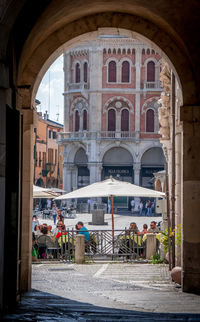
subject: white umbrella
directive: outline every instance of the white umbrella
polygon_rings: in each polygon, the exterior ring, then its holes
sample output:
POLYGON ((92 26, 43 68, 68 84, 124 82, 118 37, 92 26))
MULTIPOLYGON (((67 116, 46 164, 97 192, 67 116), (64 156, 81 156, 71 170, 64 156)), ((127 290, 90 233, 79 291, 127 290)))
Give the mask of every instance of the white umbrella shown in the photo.
POLYGON ((49 188, 50 191, 57 193, 66 193, 66 191, 62 189, 58 188, 49 188))
POLYGON ((40 187, 33 185, 33 197, 34 199, 39 198, 53 199, 59 195, 55 193, 54 193, 47 188, 40 187))
POLYGON ((149 189, 126 182, 117 180, 112 177, 108 179, 100 182, 96 182, 92 184, 65 194, 54 199, 60 200, 71 199, 83 198, 104 197, 110 197, 111 201, 112 213, 112 229, 114 233, 114 229, 113 206, 113 196, 136 197, 144 197, 161 198, 165 197, 165 193, 154 190, 149 189))

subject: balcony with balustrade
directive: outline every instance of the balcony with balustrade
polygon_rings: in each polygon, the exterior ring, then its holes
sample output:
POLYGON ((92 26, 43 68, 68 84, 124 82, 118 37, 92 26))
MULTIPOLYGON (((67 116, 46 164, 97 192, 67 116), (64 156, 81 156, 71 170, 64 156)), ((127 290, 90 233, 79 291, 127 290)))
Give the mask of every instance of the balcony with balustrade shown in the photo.
POLYGON ((162 89, 160 80, 156 81, 150 82, 149 81, 145 81, 143 84, 143 89, 146 91, 152 90, 155 91, 161 91, 162 89))
POLYGON ((92 140, 101 141, 105 140, 110 141, 129 141, 148 140, 157 139, 161 136, 156 132, 153 132, 149 133, 145 132, 141 132, 135 131, 137 132, 125 131, 99 131, 95 132, 87 131, 81 131, 77 132, 60 132, 58 136, 57 142, 60 144, 72 142, 78 142, 92 140))
POLYGON ((89 83, 82 82, 80 83, 72 83, 68 84, 67 91, 69 93, 80 92, 86 90, 90 89, 89 88, 89 83))
POLYGON ((130 131, 98 131, 94 132, 90 131, 81 131, 77 132, 59 132, 57 142, 60 144, 68 143, 73 142, 78 142, 92 140, 101 141, 105 140, 110 141, 126 141, 126 142, 142 140, 149 140, 156 139, 160 138, 160 134, 157 132, 142 132, 134 131, 136 132, 130 131))

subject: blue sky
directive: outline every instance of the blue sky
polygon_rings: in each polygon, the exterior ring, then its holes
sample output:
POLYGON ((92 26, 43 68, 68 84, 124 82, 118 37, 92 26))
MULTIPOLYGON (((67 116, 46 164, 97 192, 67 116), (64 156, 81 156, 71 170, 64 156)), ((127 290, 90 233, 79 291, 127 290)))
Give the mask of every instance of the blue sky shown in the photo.
POLYGON ((62 94, 64 90, 64 84, 63 61, 63 55, 61 55, 50 67, 44 76, 38 90, 36 97, 41 103, 41 104, 37 106, 38 113, 39 112, 45 113, 46 109, 48 111, 50 116, 49 118, 53 120, 63 124, 63 108, 64 98, 62 94), (59 113, 59 116, 56 114, 59 113))

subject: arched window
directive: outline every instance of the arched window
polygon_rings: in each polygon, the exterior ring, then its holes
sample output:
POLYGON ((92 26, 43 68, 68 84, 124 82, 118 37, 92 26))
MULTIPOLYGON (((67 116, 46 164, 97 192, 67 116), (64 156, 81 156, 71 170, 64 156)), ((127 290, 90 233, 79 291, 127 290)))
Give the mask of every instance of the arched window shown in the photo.
POLYGON ((108 82, 116 82, 116 62, 114 61, 110 61, 108 65, 108 82))
POLYGON ((80 118, 79 113, 76 109, 75 116, 75 131, 79 131, 80 127, 80 118))
POLYGON ((129 75, 130 65, 128 61, 124 61, 122 64, 122 82, 127 82, 128 84, 129 80, 129 75))
POLYGON ((88 81, 88 65, 86 61, 84 64, 84 82, 87 83, 88 81))
POLYGON ((87 112, 85 109, 83 112, 83 130, 87 130, 87 112))
POLYGON ((114 109, 110 109, 108 112, 108 131, 115 131, 116 127, 116 114, 114 109))
POLYGON ((154 132, 154 111, 152 109, 148 109, 146 113, 146 132, 154 132))
POLYGON ((129 131, 129 111, 127 109, 123 109, 125 110, 122 110, 121 117, 121 131, 129 131))
POLYGON ((80 83, 80 67, 79 63, 77 63, 75 69, 75 83, 80 83))
POLYGON ((151 62, 148 62, 147 67, 147 82, 154 82, 155 80, 155 63, 153 61, 149 61, 151 62))

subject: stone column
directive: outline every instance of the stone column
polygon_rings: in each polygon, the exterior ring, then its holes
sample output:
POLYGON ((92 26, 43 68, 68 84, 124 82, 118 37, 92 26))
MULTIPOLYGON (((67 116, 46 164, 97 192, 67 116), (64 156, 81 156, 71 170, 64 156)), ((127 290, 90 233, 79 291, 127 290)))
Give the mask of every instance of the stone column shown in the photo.
POLYGON ((97 181, 101 181, 102 170, 102 168, 103 170, 102 163, 98 163, 97 167, 97 171, 96 176, 97 181))
POLYGON ((151 256, 156 254, 156 235, 151 233, 149 234, 147 234, 146 247, 146 259, 151 259, 151 256))
POLYGON ((69 128, 70 116, 70 94, 66 94, 65 92, 64 97, 64 132, 69 132, 69 128))
MULTIPOLYGON (((100 93, 100 92, 102 88, 102 54, 101 49, 97 48, 99 47, 95 47, 93 48, 92 48, 89 54, 89 67, 90 75, 89 79, 90 81, 90 87, 89 108, 89 130, 92 131, 97 131, 101 130, 101 117, 102 97, 102 93, 100 93), (98 75, 98 77, 95 76, 98 75)), ((97 45, 96 42, 95 45, 97 45)))
POLYGON ((0 111, 0 202, 1 206, 0 225, 0 246, 1 244, 0 251, 0 286, 1 284, 0 291, 0 312, 2 312, 3 304, 3 300, 4 296, 3 295, 4 273, 4 244, 5 222, 5 217, 6 213, 5 208, 5 201, 6 179, 6 106, 6 90, 0 90, 0 104, 1 102, 0 111))
MULTIPOLYGON (((139 187, 140 183, 140 176, 141 164, 139 161, 137 164, 136 162, 133 166, 134 172, 134 184, 138 185, 139 187)), ((139 197, 135 197, 134 199, 135 203, 135 211, 139 210, 138 209, 138 206, 140 202, 140 198, 139 197)))
POLYGON ((71 192, 72 190, 71 174, 71 168, 68 164, 64 162, 63 167, 63 189, 67 192, 71 192))
MULTIPOLYGON (((176 129, 175 145, 176 147, 176 157, 175 155, 176 161, 176 175, 175 194, 175 220, 176 230, 180 229, 181 221, 181 211, 182 213, 181 206, 182 201, 181 188, 181 175, 182 171, 181 164, 181 145, 182 141, 181 126, 177 126, 176 129)), ((175 249, 176 257, 176 266, 181 266, 181 247, 180 245, 176 245, 176 251, 175 249)))
POLYGON ((136 72, 135 70, 136 76, 136 92, 137 90, 135 97, 135 131, 140 131, 140 92, 141 74, 141 48, 137 48, 136 51, 135 60, 135 64, 136 72))
POLYGON ((136 162, 133 166, 134 172, 134 184, 139 185, 140 185, 140 176, 141 164, 139 161, 137 164, 136 162))
POLYGON ((31 267, 32 263, 32 221, 33 199, 32 197, 33 193, 33 128, 35 113, 33 110, 27 109, 22 109, 23 117, 23 168, 22 191, 22 238, 23 242, 21 246, 21 292, 31 290, 31 275, 32 271, 31 267))
POLYGON ((69 123, 70 105, 70 94, 67 93, 69 89, 69 85, 71 81, 71 65, 70 67, 71 62, 71 58, 70 53, 66 53, 65 55, 64 53, 64 132, 68 132, 69 130, 69 123))
POLYGON ((75 255, 75 263, 78 264, 83 264, 85 260, 85 240, 84 235, 77 235, 76 238, 75 255))
POLYGON ((88 163, 88 167, 90 171, 90 184, 91 184, 97 181, 97 167, 96 163, 88 163))
POLYGON ((200 293, 200 256, 199 258, 200 250, 200 218, 199 214, 200 206, 200 171, 199 167, 200 153, 200 106, 181 106, 180 117, 183 127, 183 139, 182 146, 183 150, 182 157, 182 168, 183 166, 182 181, 183 207, 182 226, 182 248, 182 285, 183 291, 195 293, 200 293))
POLYGON ((74 165, 70 167, 71 169, 71 178, 72 186, 72 190, 76 190, 78 186, 77 177, 78 179, 78 169, 76 165, 74 165))

